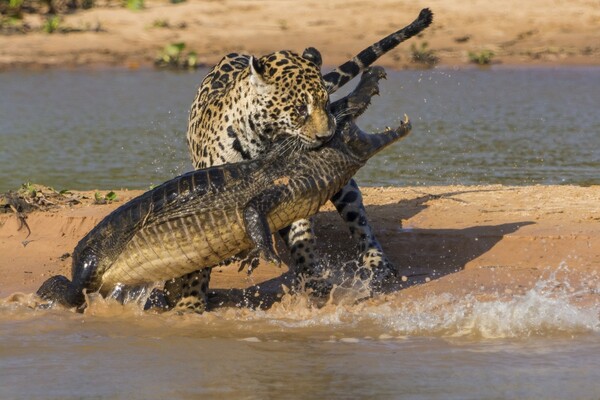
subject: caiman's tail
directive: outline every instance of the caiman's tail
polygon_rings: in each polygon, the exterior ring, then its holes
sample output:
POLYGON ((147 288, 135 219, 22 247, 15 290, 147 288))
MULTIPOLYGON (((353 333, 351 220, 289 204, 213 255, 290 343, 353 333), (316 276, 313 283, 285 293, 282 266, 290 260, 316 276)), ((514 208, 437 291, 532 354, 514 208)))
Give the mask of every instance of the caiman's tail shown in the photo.
POLYGON ((387 36, 381 40, 366 48, 350 60, 323 76, 328 93, 333 93, 349 81, 358 75, 384 54, 393 49, 401 43, 410 38, 418 34, 428 27, 433 22, 433 14, 429 7, 421 10, 419 16, 411 23, 405 27, 387 36))
POLYGON ((47 301, 54 303, 58 303, 69 308, 82 306, 85 302, 85 297, 81 288, 73 283, 67 278, 61 275, 56 275, 46 280, 36 292, 38 296, 47 301))
POLYGON ((389 145, 407 136, 411 131, 412 127, 408 117, 405 113, 404 120, 400 122, 400 126, 394 129, 388 128, 383 132, 370 134, 364 132, 354 124, 348 135, 348 144, 351 148, 355 156, 365 161, 389 145))

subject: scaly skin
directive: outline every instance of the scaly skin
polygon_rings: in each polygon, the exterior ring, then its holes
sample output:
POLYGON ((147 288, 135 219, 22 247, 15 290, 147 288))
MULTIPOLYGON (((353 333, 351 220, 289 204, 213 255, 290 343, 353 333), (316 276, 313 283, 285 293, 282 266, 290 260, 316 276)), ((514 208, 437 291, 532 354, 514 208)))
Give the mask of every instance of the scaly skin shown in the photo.
POLYGON ((79 242, 73 253, 72 282, 62 276, 55 276, 46 281, 37 292, 44 299, 70 307, 81 306, 84 302, 83 289, 106 295, 118 285, 133 286, 166 280, 203 268, 209 268, 246 250, 251 250, 251 256, 259 256, 276 263, 280 262, 273 248, 271 233, 287 226, 294 221, 313 215, 346 183, 369 158, 382 149, 410 132, 411 126, 407 119, 396 129, 377 134, 365 134, 356 125, 353 120, 366 109, 372 96, 378 92, 377 81, 384 76, 383 68, 374 67, 364 75, 355 91, 332 105, 335 112, 343 116, 340 120, 333 139, 322 147, 314 150, 296 150, 300 143, 290 139, 277 143, 269 155, 263 159, 220 166, 190 172, 168 181, 121 206, 110 214, 79 242))

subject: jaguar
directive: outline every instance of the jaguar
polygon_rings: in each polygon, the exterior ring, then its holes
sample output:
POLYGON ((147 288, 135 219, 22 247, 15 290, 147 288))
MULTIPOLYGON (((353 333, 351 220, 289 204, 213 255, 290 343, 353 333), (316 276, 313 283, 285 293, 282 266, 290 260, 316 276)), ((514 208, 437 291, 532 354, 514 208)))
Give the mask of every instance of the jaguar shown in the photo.
MULTIPOLYGON (((193 165, 197 169, 259 158, 265 155, 275 141, 283 136, 297 136, 302 146, 315 148, 328 141, 335 131, 337 116, 330 112, 329 96, 364 71, 379 58, 402 42, 420 33, 432 23, 433 13, 426 7, 413 22, 361 51, 353 58, 326 74, 321 75, 322 57, 318 50, 309 46, 301 55, 287 49, 259 57, 234 53, 226 55, 203 79, 190 109, 187 136, 187 142, 193 165)), ((331 200, 349 228, 350 234, 358 244, 358 263, 370 271, 374 286, 395 275, 396 271, 385 255, 368 221, 360 189, 352 178, 331 200)), ((295 268, 295 288, 309 288, 316 293, 327 293, 330 286, 325 271, 316 254, 316 240, 310 220, 299 220, 279 232, 288 246, 295 268)), ((192 304, 206 304, 206 291, 210 278, 210 269, 203 269, 166 282, 164 289, 164 297, 169 308, 201 312, 205 309, 194 310, 192 304)))

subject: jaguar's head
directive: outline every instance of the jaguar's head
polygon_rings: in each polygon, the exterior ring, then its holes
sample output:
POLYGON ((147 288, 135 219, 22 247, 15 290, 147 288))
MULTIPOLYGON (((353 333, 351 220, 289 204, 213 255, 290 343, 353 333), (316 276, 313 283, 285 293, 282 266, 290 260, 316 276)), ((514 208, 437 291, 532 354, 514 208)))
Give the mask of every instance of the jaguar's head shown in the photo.
POLYGON ((306 146, 311 148, 320 146, 331 138, 335 130, 335 120, 329 109, 329 96, 321 75, 321 55, 315 48, 309 48, 301 55, 288 51, 279 51, 259 58, 251 57, 249 64, 249 81, 256 95, 249 106, 252 124, 256 125, 259 134, 268 135, 272 141, 284 137, 296 137, 306 146))

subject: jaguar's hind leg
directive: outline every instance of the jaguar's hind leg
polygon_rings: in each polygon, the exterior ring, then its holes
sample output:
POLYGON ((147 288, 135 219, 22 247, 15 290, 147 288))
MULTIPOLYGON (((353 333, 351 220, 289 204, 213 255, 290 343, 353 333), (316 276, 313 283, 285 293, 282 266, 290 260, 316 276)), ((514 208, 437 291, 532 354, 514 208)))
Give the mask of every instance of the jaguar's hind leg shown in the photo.
POLYGON ((211 271, 211 268, 205 268, 165 282, 164 290, 164 298, 169 308, 181 313, 187 313, 191 312, 198 313, 203 313, 207 308, 207 294, 211 271))
POLYGON ((380 244, 376 238, 368 221, 367 214, 363 202, 362 195, 354 179, 351 179, 347 185, 335 195, 331 199, 339 213, 346 222, 353 238, 358 241, 360 253, 358 261, 360 266, 368 269, 371 273, 371 285, 374 290, 379 289, 380 285, 396 275, 396 268, 391 264, 385 255, 380 244))
POLYGON ((279 231, 284 239, 290 251, 290 255, 295 266, 295 273, 294 288, 297 290, 310 290, 315 296, 326 296, 330 291, 332 286, 325 274, 325 270, 319 259, 316 248, 316 238, 313 229, 312 221, 308 219, 303 219, 293 223, 288 227, 279 231))

